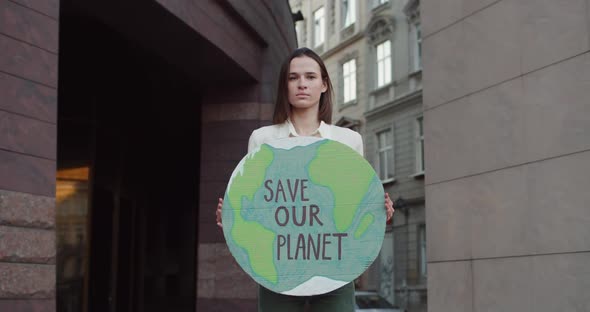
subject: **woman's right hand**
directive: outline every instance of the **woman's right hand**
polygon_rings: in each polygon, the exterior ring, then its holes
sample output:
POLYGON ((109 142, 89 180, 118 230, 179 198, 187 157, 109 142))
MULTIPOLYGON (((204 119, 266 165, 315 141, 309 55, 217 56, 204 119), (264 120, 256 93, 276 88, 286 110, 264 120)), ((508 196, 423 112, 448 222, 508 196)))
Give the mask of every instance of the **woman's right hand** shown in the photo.
POLYGON ((222 221, 221 217, 222 211, 223 199, 221 198, 218 199, 218 204, 216 210, 216 218, 217 224, 221 229, 222 227, 222 221))

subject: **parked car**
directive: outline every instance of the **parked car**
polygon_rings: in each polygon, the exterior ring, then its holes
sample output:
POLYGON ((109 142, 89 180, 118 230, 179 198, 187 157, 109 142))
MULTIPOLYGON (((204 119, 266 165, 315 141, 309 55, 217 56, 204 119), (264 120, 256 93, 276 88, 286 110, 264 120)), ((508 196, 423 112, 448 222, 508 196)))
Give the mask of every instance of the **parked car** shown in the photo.
POLYGON ((368 291, 355 291, 355 297, 356 311, 365 312, 405 312, 404 310, 392 305, 377 293, 368 291))

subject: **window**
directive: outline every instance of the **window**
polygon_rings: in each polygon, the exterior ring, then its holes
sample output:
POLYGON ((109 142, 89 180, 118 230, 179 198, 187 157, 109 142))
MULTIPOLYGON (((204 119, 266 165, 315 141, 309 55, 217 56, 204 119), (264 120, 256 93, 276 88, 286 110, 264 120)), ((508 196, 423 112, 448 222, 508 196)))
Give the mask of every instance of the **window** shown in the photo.
POLYGON ((325 26, 325 22, 324 9, 325 8, 321 7, 314 12, 314 46, 316 47, 320 45, 324 42, 325 26))
POLYGON ((413 50, 414 58, 414 69, 417 70, 421 69, 422 46, 421 29, 421 25, 420 23, 416 23, 414 29, 415 41, 414 52, 413 50))
POLYGON ((418 117, 416 120, 416 137, 415 141, 416 149, 416 173, 420 173, 424 172, 425 167, 424 156, 424 145, 423 122, 423 117, 418 117))
POLYGON ((418 230, 419 238, 419 253, 420 251, 419 258, 419 269, 420 277, 424 278, 427 274, 427 269, 426 248, 426 235, 425 224, 421 224, 420 226, 419 224, 419 232, 418 230))
POLYGON ((373 7, 375 8, 379 6, 388 2, 388 0, 374 0, 374 5, 373 7))
POLYGON ((356 17, 356 1, 354 0, 343 0, 342 6, 343 8, 343 12, 344 28, 345 28, 355 23, 356 17))
POLYGON ((391 44, 390 40, 388 40, 378 45, 377 46, 377 87, 383 86, 391 82, 391 44))
POLYGON ((302 22, 297 22, 295 26, 296 34, 297 39, 299 47, 300 46, 304 46, 302 34, 302 22))
POLYGON ((378 153, 378 162, 379 176, 382 181, 385 181, 394 178, 393 151, 392 129, 388 129, 377 133, 378 153))
POLYGON ((343 103, 347 103, 356 99, 356 63, 355 59, 353 59, 343 64, 343 103))

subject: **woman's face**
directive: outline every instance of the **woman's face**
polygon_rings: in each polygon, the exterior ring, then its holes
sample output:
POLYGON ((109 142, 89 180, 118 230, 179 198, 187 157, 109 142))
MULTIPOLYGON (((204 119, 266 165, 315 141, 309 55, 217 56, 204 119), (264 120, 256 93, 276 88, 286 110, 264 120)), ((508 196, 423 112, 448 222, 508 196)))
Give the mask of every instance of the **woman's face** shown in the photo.
POLYGON ((306 56, 302 56, 293 58, 290 63, 290 67, 288 77, 288 99, 293 108, 298 109, 318 108, 321 94, 327 90, 327 86, 321 76, 321 72, 319 64, 313 59, 306 56))

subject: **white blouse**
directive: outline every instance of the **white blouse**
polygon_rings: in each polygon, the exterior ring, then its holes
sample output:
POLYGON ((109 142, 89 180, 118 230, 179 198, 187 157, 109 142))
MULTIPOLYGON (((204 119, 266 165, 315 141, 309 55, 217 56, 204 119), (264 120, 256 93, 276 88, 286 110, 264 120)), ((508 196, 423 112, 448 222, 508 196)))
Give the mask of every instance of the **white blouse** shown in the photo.
MULTIPOLYGON (((311 134, 314 136, 319 133, 319 137, 330 139, 347 145, 359 153, 360 155, 364 155, 362 138, 360 134, 350 129, 324 123, 322 120, 319 127, 311 134)), ((285 123, 261 127, 253 131, 249 139, 248 152, 249 153, 259 146, 271 140, 299 136, 289 119, 285 123)))

